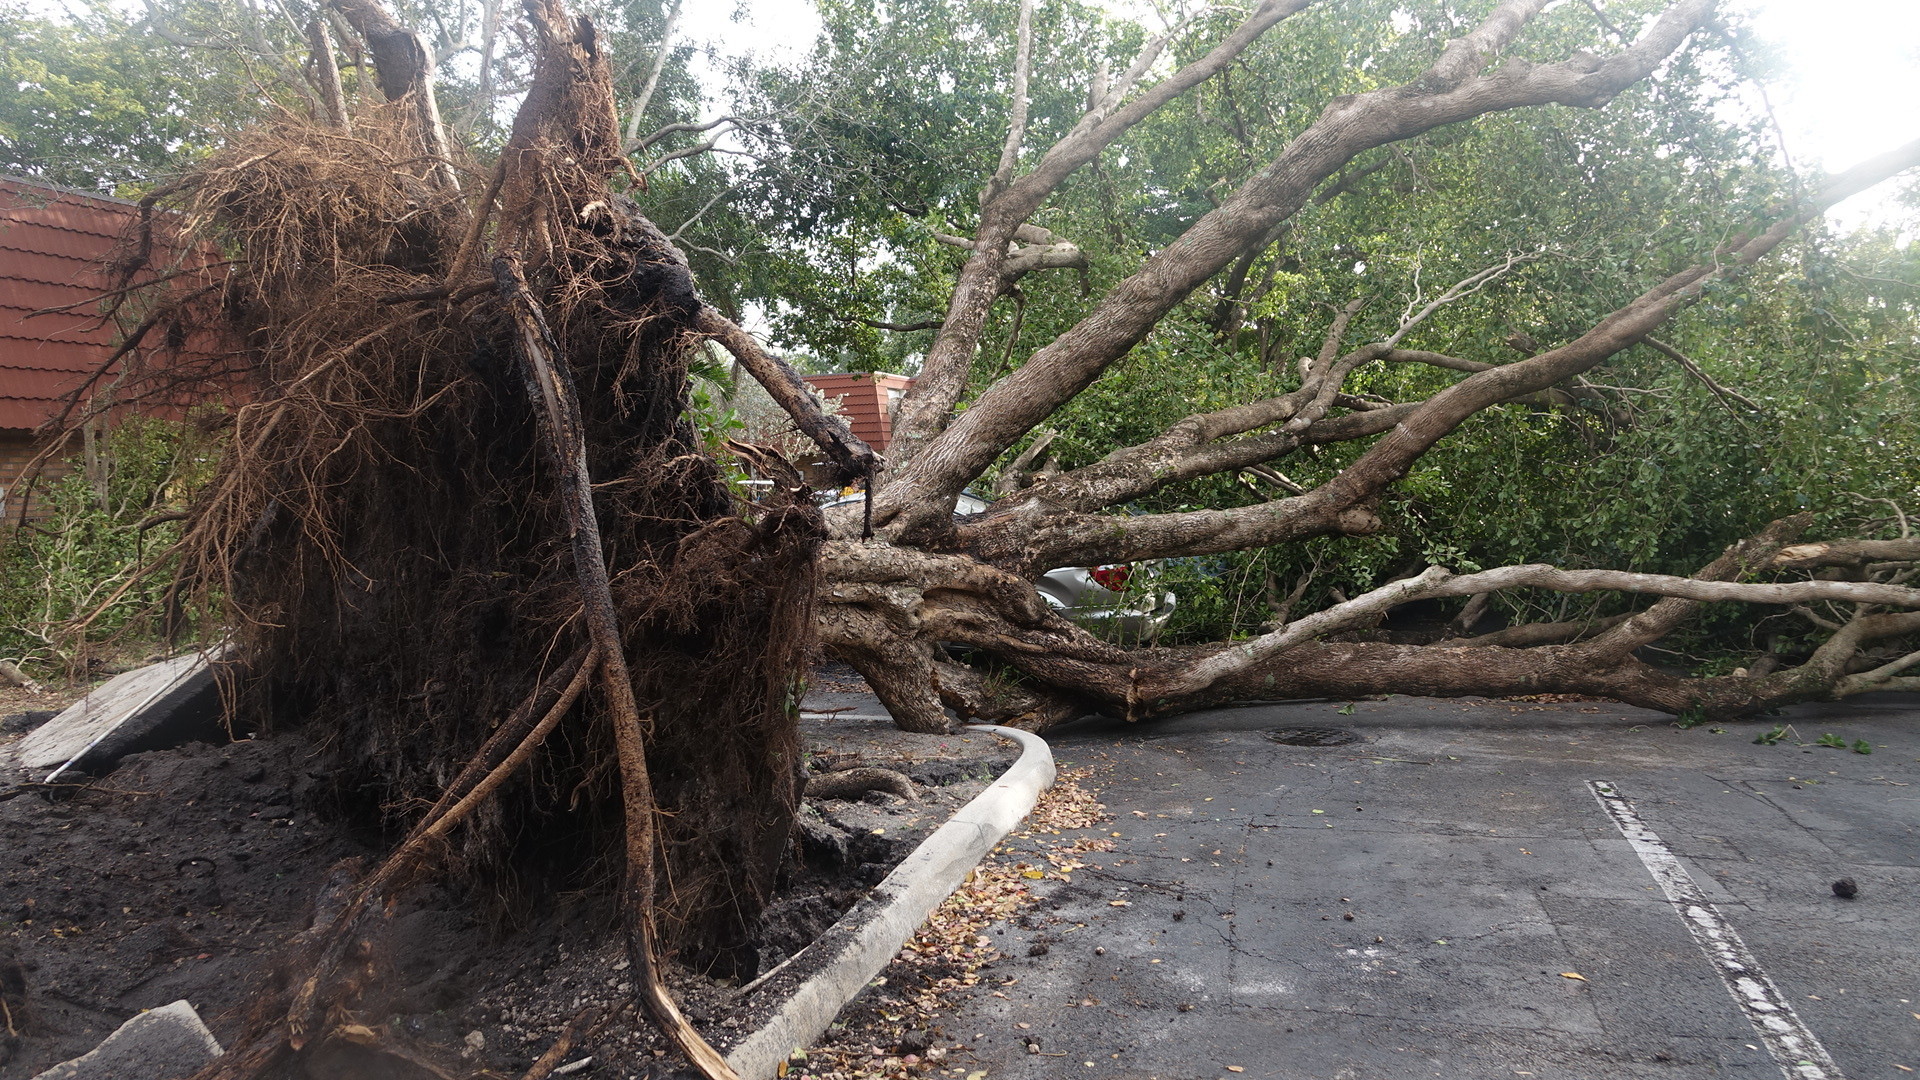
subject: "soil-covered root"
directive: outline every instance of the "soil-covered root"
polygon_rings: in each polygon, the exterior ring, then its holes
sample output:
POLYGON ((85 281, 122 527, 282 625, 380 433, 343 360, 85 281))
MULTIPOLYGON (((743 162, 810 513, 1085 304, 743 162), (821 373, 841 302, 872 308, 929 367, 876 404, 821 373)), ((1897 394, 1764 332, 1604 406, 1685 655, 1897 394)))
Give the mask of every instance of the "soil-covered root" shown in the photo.
POLYGON ((853 799, 872 791, 888 792, 910 802, 918 801, 919 793, 909 777, 896 771, 877 767, 856 767, 813 776, 807 781, 805 792, 806 798, 821 799, 853 799))

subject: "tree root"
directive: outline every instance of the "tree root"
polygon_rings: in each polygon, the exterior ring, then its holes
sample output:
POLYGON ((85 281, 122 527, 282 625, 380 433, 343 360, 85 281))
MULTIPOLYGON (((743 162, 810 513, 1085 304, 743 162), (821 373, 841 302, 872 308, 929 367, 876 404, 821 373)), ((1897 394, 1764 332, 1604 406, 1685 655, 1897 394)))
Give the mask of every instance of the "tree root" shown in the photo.
POLYGON ((539 418, 540 441, 554 470, 562 479, 562 494, 572 531, 572 546, 586 622, 594 644, 611 717, 620 771, 626 832, 622 919, 629 959, 636 971, 640 1005, 683 1054, 708 1080, 738 1080, 730 1066, 683 1016, 669 994, 660 971, 655 940, 656 803, 646 758, 645 737, 602 548, 576 388, 550 328, 528 289, 516 254, 504 251, 492 262, 496 285, 517 329, 516 343, 528 392, 539 418))
POLYGON ((869 791, 887 791, 909 802, 919 801, 919 791, 908 777, 897 771, 874 767, 857 767, 813 776, 808 780, 805 790, 806 797, 817 799, 855 799, 869 791))
POLYGON ((613 1018, 615 1012, 589 1006, 572 1017, 552 1044, 529 1068, 522 1076, 522 1080, 546 1080, 562 1062, 577 1040, 584 1034, 589 1038, 613 1018))

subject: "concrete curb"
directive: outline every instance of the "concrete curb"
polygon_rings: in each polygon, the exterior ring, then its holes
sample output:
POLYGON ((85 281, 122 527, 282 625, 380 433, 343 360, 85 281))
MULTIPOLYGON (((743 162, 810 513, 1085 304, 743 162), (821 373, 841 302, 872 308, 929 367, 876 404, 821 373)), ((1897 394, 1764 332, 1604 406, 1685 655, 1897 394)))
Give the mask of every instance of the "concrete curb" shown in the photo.
POLYGON ((1001 777, 929 836, 865 898, 803 952, 817 950, 833 955, 820 969, 791 991, 765 1024, 747 1036, 727 1055, 728 1064, 745 1080, 770 1080, 794 1049, 814 1042, 840 1011, 886 967, 913 933, 964 880, 985 855, 1031 811, 1040 793, 1052 785, 1056 772, 1049 744, 1029 731, 991 725, 969 725, 969 730, 987 732, 1015 740, 1022 748, 1021 756, 1001 777))

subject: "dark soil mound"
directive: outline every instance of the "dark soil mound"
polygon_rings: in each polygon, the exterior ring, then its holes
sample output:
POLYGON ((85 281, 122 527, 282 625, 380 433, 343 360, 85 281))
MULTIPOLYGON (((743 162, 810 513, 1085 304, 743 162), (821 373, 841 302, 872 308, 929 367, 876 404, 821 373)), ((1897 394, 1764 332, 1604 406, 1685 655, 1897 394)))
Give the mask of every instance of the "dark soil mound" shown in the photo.
MULTIPOLYGON (((6 994, 21 1034, 0 1044, 0 1080, 22 1080, 59 1061, 84 1053, 136 1012, 186 998, 225 1043, 240 1032, 243 1003, 289 937, 306 929, 334 864, 355 856, 377 859, 392 839, 354 831, 330 812, 338 780, 326 754, 296 733, 215 746, 199 745, 136 755, 87 787, 16 789, 0 806, 7 857, 0 864, 0 993, 10 972, 24 981, 23 994, 6 994)), ((504 920, 495 896, 432 887, 419 890, 381 926, 383 1013, 394 1032, 509 1075, 518 1075, 582 1009, 630 1003, 633 994, 615 908, 605 889, 537 890, 504 920)), ((864 800, 808 802, 806 827, 787 851, 777 893, 752 942, 762 972, 804 947, 1011 760, 1011 750, 989 736, 914 737, 872 720, 806 721, 810 758, 820 766, 886 766, 913 777, 920 802, 871 793, 864 800)), ((691 1018, 721 1043, 750 1029, 771 1002, 742 998, 738 984, 669 968, 673 988, 691 1018)), ((615 1076, 661 1066, 669 1054, 657 1031, 627 1016, 583 1042, 571 1057, 592 1055, 615 1076)))

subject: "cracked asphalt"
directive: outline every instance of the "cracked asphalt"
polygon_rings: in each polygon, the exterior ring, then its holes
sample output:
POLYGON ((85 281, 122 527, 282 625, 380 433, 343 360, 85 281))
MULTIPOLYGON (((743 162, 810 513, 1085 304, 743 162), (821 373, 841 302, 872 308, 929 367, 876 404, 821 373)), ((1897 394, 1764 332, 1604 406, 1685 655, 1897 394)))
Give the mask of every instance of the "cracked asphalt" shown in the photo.
POLYGON ((1540 704, 1400 698, 1355 704, 1301 703, 1210 711, 1142 727, 1094 719, 1048 735, 1063 768, 1086 767, 1115 820, 1098 830, 1116 843, 1065 883, 1048 882, 1039 909, 994 931, 1002 953, 978 994, 944 1025, 974 1053, 948 1063, 955 1076, 1169 1080, 1252 1077, 1370 1080, 1376 1078, 1902 1077, 1920 1063, 1920 698, 1885 696, 1873 701, 1798 707, 1769 722, 1678 730, 1666 716, 1608 703, 1540 704), (1678 859, 1831 1058, 1833 1068, 1776 1059, 1643 861, 1588 786, 1610 781, 1678 859), (1276 743, 1268 731, 1307 726, 1348 729, 1363 741, 1325 748, 1276 743), (1827 733, 1871 744, 1871 755, 1810 744, 1827 733), (1776 746, 1751 741, 1776 722, 1793 728, 1776 746), (1836 898, 1832 882, 1857 881, 1857 898, 1836 898))

